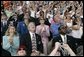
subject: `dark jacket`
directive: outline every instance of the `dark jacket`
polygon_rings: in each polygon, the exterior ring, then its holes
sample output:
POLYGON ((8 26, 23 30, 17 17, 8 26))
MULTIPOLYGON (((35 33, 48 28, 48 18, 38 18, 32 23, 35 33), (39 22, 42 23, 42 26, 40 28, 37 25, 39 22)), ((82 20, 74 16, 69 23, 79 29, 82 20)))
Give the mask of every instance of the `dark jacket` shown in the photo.
MULTIPOLYGON (((68 36, 67 34, 67 43, 71 48, 74 52, 76 52, 77 44, 77 40, 71 36, 68 36)), ((55 46, 55 42, 59 42, 62 43, 63 42, 61 36, 59 35, 53 39, 52 44, 53 48, 55 46)))
MULTIPOLYGON (((21 36, 20 39, 20 45, 24 45, 26 48, 27 56, 30 56, 32 52, 32 47, 31 38, 29 33, 26 34, 21 36)), ((43 45, 41 39, 41 37, 39 35, 35 34, 36 36, 37 49, 39 51, 42 53, 43 53, 43 45)))

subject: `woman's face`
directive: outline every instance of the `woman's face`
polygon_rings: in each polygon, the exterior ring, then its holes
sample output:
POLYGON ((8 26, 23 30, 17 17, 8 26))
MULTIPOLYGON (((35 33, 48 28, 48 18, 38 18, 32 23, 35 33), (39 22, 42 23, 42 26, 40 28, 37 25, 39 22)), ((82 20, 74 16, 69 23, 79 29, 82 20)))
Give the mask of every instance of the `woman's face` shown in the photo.
POLYGON ((40 22, 42 24, 44 24, 45 21, 41 19, 40 22))
POLYGON ((9 33, 14 33, 15 32, 15 28, 12 26, 10 26, 9 31, 9 33))

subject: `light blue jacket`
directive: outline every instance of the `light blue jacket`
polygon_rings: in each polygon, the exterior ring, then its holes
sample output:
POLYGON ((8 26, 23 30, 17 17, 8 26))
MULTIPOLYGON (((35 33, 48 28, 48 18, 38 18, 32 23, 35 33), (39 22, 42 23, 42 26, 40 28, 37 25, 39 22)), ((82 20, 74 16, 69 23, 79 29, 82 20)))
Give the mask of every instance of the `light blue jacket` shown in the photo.
POLYGON ((2 45, 3 49, 4 49, 10 52, 12 56, 15 56, 17 53, 18 47, 19 49, 19 45, 20 39, 19 41, 19 36, 14 36, 13 41, 13 45, 10 44, 8 40, 8 36, 3 36, 3 40, 2 45))

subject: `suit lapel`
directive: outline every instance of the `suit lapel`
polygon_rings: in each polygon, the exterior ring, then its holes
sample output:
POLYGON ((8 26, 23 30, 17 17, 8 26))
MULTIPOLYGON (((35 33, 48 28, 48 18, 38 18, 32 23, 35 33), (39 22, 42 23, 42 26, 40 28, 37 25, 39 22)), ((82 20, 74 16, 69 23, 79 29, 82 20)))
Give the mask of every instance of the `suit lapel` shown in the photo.
POLYGON ((59 34, 59 42, 63 42, 61 36, 59 34))
POLYGON ((29 45, 32 49, 32 45, 30 33, 28 31, 27 35, 28 34, 27 36, 29 45))
POLYGON ((35 32, 36 39, 36 43, 38 47, 38 37, 35 32))

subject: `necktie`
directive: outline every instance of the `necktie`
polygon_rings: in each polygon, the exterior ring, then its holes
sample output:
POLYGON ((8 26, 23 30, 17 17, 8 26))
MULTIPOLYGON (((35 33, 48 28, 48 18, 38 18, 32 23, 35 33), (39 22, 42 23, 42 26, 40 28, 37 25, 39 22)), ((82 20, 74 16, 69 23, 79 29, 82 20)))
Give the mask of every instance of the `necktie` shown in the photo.
POLYGON ((64 37, 64 43, 66 44, 67 43, 67 39, 65 35, 64 37))
POLYGON ((34 34, 33 33, 32 42, 32 51, 38 50, 37 49, 36 44, 36 39, 34 34))

